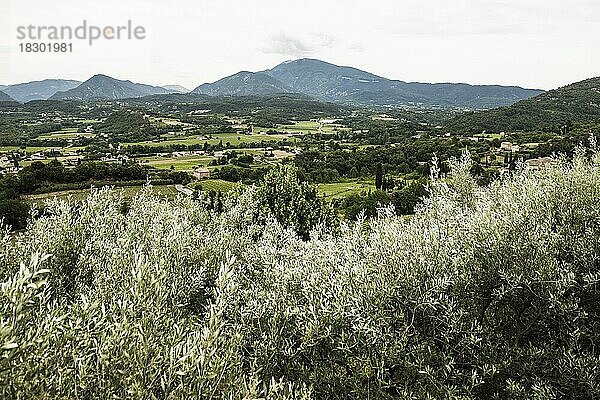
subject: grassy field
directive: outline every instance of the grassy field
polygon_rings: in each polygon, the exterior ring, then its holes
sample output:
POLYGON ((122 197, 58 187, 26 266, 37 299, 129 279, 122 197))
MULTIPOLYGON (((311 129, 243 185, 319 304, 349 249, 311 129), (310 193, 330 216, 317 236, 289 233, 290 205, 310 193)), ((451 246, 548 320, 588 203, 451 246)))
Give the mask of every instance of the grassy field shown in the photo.
POLYGON ((160 169, 170 169, 171 165, 173 166, 176 171, 192 171, 196 167, 202 166, 206 167, 214 157, 206 156, 191 156, 187 157, 146 157, 138 159, 143 165, 148 165, 160 169))
POLYGON ((59 131, 51 132, 39 136, 38 139, 70 139, 80 137, 93 137, 96 135, 92 133, 78 133, 78 128, 66 128, 59 131))
POLYGON ((84 147, 64 147, 40 146, 42 147, 34 146, 29 146, 22 149, 18 146, 0 146, 0 153, 15 152, 21 152, 23 151, 29 154, 37 153, 40 152, 44 152, 52 150, 56 150, 62 152, 62 153, 67 152, 76 152, 84 149, 84 147))
POLYGON ((235 187, 237 183, 227 181, 218 179, 208 179, 204 180, 198 181, 188 185, 196 190, 200 186, 202 190, 208 192, 212 190, 217 191, 226 192, 230 190, 235 187))
POLYGON ((22 149, 18 146, 0 146, 0 153, 5 152, 24 151, 28 153, 34 153, 42 151, 48 151, 54 149, 59 150, 62 148, 58 147, 27 147, 23 149, 22 149))
MULTIPOLYGON (((46 158, 48 159, 38 161, 34 161, 24 160, 19 162, 19 165, 22 167, 30 166, 32 163, 37 162, 41 162, 45 164, 46 164, 54 160, 55 158, 46 158)), ((59 161, 64 164, 66 162, 70 160, 75 160, 79 157, 75 156, 70 156, 66 157, 62 156, 56 158, 59 161)))
POLYGON ((51 133, 42 135, 37 138, 42 139, 72 139, 80 137, 92 137, 96 136, 95 134, 91 133, 69 133, 53 132, 51 133))
MULTIPOLYGON (((25 199, 32 203, 41 204, 46 200, 53 199, 80 201, 85 200, 88 196, 91 189, 85 189, 81 190, 69 190, 65 191, 32 195, 25 196, 25 199)), ((174 185, 166 185, 162 186, 153 186, 152 189, 155 194, 169 198, 174 198, 178 193, 174 185)), ((119 191, 123 191, 125 198, 131 198, 142 190, 143 186, 131 186, 129 187, 117 187, 113 190, 119 191)))
POLYGON ((336 129, 341 131, 349 129, 342 125, 333 123, 321 123, 317 121, 298 121, 293 124, 289 125, 278 125, 276 129, 292 133, 319 133, 317 132, 326 133, 333 133, 336 129))
MULTIPOLYGON (((214 156, 194 156, 172 157, 167 157, 154 156, 150 157, 143 157, 135 159, 142 164, 161 169, 170 169, 171 165, 173 165, 176 171, 191 171, 196 167, 208 167, 211 160, 218 158, 214 156)), ((254 156, 261 155, 264 153, 264 149, 256 148, 250 149, 235 149, 235 152, 239 154, 250 154, 254 156)), ((273 152, 278 158, 291 156, 291 154, 276 150, 273 152)))
POLYGON ((285 139, 290 140, 288 135, 270 135, 264 134, 242 135, 235 133, 225 133, 223 134, 213 134, 211 139, 205 140, 203 135, 183 136, 165 135, 166 140, 159 142, 150 142, 124 143, 123 146, 140 145, 144 145, 152 147, 157 147, 173 145, 202 145, 207 142, 212 145, 217 145, 222 141, 224 147, 229 142, 233 147, 241 143, 259 143, 263 141, 267 142, 283 140, 285 139))
POLYGON ((344 197, 350 194, 356 193, 360 193, 363 191, 375 190, 374 182, 366 181, 352 181, 348 182, 344 182, 323 184, 317 184, 317 190, 327 198, 337 198, 344 197))
POLYGON ((314 133, 319 131, 319 126, 320 126, 319 122, 313 121, 298 121, 291 125, 278 125, 277 129, 284 130, 290 132, 314 133))

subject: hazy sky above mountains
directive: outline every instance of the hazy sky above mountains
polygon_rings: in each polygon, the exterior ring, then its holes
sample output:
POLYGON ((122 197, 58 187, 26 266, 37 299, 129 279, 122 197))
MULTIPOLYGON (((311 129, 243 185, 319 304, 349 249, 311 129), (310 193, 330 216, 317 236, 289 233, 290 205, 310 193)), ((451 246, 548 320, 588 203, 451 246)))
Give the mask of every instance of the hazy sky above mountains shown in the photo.
POLYGON ((355 67, 390 78, 408 81, 518 85, 533 88, 549 89, 600 74, 600 53, 598 43, 600 36, 600 2, 596 0, 376 0, 310 0, 292 1, 270 0, 109 0, 95 1, 69 0, 0 0, 0 85, 48 78, 85 79, 99 72, 118 78, 157 85, 180 84, 192 89, 201 83, 213 81, 241 70, 257 71, 269 68, 287 59, 308 57, 355 67), (79 26, 85 18, 89 24, 100 26, 124 25, 129 21, 146 29, 146 38, 142 40, 98 40, 91 47, 84 41, 73 40, 73 53, 40 54, 20 53, 16 27, 31 25, 79 26))

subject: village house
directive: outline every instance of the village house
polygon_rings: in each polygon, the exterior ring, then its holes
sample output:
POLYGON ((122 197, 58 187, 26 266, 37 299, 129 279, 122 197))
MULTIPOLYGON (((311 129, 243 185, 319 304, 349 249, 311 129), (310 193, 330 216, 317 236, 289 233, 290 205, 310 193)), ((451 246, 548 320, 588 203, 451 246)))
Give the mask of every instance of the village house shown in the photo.
POLYGON ((512 150, 512 143, 510 142, 501 142, 500 148, 501 150, 510 151, 512 150))
POLYGON ((199 180, 205 178, 210 178, 210 171, 208 168, 200 167, 199 167, 194 169, 193 174, 194 177, 199 180))
POLYGON ((46 160, 46 156, 42 153, 36 153, 32 155, 28 158, 32 161, 41 161, 46 160))

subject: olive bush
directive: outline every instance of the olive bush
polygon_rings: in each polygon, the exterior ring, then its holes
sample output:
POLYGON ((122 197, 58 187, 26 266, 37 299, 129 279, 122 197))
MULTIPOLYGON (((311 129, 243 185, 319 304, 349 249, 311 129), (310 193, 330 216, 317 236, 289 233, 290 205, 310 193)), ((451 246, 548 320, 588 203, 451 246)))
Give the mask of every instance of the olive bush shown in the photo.
MULTIPOLYGON (((251 399, 255 398, 511 399, 599 398, 600 386, 600 155, 580 149, 572 162, 560 157, 540 172, 522 168, 487 187, 478 187, 469 174, 469 155, 453 162, 450 179, 433 179, 429 195, 410 218, 396 216, 392 209, 381 209, 377 218, 344 224, 337 231, 319 221, 307 236, 297 228, 300 215, 281 221, 290 211, 288 202, 275 199, 279 190, 250 187, 225 198, 223 212, 207 210, 202 201, 181 197, 171 202, 154 196, 150 186, 129 203, 116 190, 95 190, 85 202, 49 201, 41 215, 35 209, 27 230, 12 236, 4 229, 0 235, 0 397, 9 398, 251 399), (281 215, 264 214, 265 194, 281 215)), ((316 205, 308 189, 292 195, 316 205)))

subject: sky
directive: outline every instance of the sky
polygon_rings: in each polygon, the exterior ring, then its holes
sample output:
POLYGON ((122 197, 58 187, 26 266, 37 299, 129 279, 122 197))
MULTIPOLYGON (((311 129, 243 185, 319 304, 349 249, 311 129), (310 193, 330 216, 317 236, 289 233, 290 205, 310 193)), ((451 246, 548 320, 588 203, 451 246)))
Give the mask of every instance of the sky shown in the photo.
POLYGON ((0 0, 0 85, 52 78, 85 80, 98 72, 117 78, 156 85, 179 84, 191 89, 205 82, 211 82, 241 70, 258 71, 270 68, 286 60, 308 57, 343 65, 350 65, 388 78, 408 81, 516 85, 532 88, 551 89, 584 79, 600 75, 600 0, 315 0, 108 0, 96 1, 74 0, 0 0), (145 28, 145 39, 97 40, 90 46, 87 40, 65 40, 57 42, 73 43, 71 53, 23 53, 19 45, 37 40, 18 39, 18 26, 81 26, 84 19, 88 24, 104 28, 131 24, 145 28))

